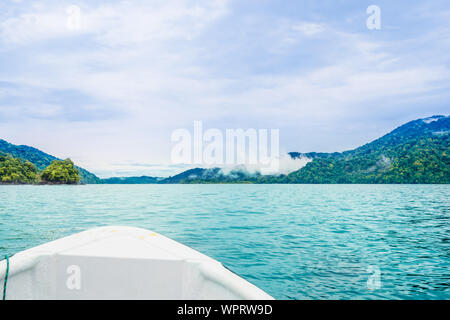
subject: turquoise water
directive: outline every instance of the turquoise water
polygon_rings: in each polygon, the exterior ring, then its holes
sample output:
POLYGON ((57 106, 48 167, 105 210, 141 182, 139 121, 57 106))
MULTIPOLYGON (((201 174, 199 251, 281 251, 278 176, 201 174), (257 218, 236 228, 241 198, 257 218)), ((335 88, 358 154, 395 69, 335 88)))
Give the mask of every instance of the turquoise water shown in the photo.
POLYGON ((218 260, 235 272, 279 299, 449 299, 450 291, 450 186, 431 185, 87 185, 83 186, 0 186, 0 253, 14 253, 33 246, 90 228, 107 225, 129 225, 153 230, 194 248, 218 260), (367 284, 369 279, 379 279, 375 286, 367 284))

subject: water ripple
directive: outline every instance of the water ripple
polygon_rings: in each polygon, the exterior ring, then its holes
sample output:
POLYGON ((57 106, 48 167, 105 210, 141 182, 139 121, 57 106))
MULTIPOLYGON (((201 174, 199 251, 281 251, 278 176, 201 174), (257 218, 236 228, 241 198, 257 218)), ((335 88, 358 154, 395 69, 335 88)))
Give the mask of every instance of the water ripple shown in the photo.
POLYGON ((86 229, 106 225, 128 225, 154 230, 194 248, 220 261, 237 273, 279 299, 448 299, 450 287, 450 205, 450 187, 442 185, 176 185, 89 185, 85 186, 0 186, 0 254, 15 252, 86 229), (374 275, 373 270, 379 270, 380 288, 371 288, 367 283, 374 275))

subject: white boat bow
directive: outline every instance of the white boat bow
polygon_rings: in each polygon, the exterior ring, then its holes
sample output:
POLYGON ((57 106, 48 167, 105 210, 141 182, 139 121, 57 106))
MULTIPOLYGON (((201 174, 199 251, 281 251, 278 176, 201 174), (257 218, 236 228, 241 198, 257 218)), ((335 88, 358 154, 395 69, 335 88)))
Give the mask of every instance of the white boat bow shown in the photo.
MULTIPOLYGON (((223 267, 221 263, 201 253, 157 233, 144 229, 129 227, 102 227, 85 231, 20 252, 9 258, 9 267, 6 291, 6 299, 156 299, 237 299, 260 300, 273 299, 270 295, 223 267)), ((4 281, 7 269, 7 261, 3 259, 0 263, 0 285, 4 281)))

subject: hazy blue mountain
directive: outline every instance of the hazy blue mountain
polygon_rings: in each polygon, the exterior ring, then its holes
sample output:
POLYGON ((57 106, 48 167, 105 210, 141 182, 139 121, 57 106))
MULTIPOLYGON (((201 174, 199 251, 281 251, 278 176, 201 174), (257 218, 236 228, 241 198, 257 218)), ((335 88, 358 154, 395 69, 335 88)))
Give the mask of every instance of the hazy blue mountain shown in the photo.
POLYGON ((114 177, 103 179, 102 178, 102 183, 107 184, 154 184, 159 183, 162 178, 146 176, 141 176, 137 177, 114 177))
POLYGON ((161 183, 188 183, 193 180, 210 180, 214 178, 222 177, 221 170, 220 168, 212 168, 208 169, 200 168, 190 169, 185 171, 181 173, 162 180, 161 183))

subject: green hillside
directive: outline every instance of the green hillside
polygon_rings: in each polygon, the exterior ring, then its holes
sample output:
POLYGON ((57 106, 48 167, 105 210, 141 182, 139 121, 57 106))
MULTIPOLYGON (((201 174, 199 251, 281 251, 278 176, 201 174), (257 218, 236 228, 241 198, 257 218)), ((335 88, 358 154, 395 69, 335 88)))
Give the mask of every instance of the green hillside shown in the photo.
POLYGON ((36 183, 38 180, 38 172, 34 165, 31 162, 16 158, 15 158, 8 154, 0 154, 0 184, 27 184, 36 183))
POLYGON ((40 182, 47 184, 78 184, 80 181, 80 177, 78 169, 74 165, 70 158, 65 160, 55 160, 46 168, 44 170, 40 175, 40 182))
MULTIPOLYGON (((325 154, 315 154, 312 161, 303 168, 290 174, 281 180, 287 183, 450 183, 450 147, 449 142, 450 118, 443 116, 434 116, 429 118, 412 121, 400 127, 380 138, 359 148, 341 153, 325 154)), ((308 156, 308 154, 294 153, 292 157, 308 156)))
MULTIPOLYGON (((0 139, 0 152, 5 154, 9 154, 13 157, 22 159, 30 162, 35 165, 38 170, 43 170, 51 164, 55 160, 62 160, 43 152, 35 148, 29 146, 23 145, 15 145, 7 142, 7 141, 0 139)), ((102 180, 90 172, 80 167, 76 167, 80 173, 81 179, 80 183, 89 184, 93 184, 100 183, 102 180)))
POLYGON ((80 177, 79 172, 70 159, 62 160, 55 160, 47 167, 42 171, 37 169, 30 161, 12 157, 10 154, 6 154, 0 153, 0 184, 78 184, 80 181, 80 177))

